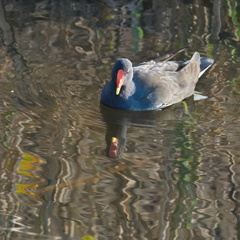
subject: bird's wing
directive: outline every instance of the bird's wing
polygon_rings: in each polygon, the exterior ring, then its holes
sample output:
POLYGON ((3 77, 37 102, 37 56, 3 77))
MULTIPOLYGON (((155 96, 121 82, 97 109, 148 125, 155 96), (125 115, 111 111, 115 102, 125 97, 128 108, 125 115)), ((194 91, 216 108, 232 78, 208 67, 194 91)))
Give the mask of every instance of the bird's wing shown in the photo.
POLYGON ((168 61, 174 57, 178 54, 184 51, 185 50, 190 48, 189 46, 185 46, 185 47, 178 49, 169 53, 154 59, 153 60, 153 61, 158 62, 168 61))
POLYGON ((148 102, 153 103, 153 108, 157 105, 167 106, 176 103, 193 94, 195 86, 199 76, 200 68, 200 57, 199 53, 195 53, 190 61, 182 68, 178 70, 179 66, 179 62, 173 62, 173 61, 158 63, 155 62, 155 64, 151 62, 134 68, 134 81, 137 89, 135 97, 143 102, 143 99, 148 102))

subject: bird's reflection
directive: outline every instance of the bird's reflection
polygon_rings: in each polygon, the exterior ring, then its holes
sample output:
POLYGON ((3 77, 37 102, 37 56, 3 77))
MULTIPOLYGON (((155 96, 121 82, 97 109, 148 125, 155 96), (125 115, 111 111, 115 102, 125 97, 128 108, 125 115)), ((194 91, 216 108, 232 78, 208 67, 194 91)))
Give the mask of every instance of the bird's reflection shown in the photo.
POLYGON ((106 155, 111 158, 118 159, 122 159, 126 145, 127 139, 127 129, 129 125, 134 125, 142 127, 153 127, 163 121, 174 120, 178 120, 189 119, 190 113, 194 111, 194 97, 192 96, 184 101, 159 111, 127 111, 110 108, 102 104, 101 105, 101 112, 104 120, 107 126, 106 135, 105 139, 107 146, 106 151, 106 155))

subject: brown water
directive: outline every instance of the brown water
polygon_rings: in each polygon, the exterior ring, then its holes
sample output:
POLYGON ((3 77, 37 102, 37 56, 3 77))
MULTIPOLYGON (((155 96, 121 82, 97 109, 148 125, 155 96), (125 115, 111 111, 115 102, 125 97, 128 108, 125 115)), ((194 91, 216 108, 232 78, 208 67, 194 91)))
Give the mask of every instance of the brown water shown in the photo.
POLYGON ((73 1, 23 1, 3 0, 0 4, 0 135, 1 139, 0 150, 0 239, 64 239, 100 240, 111 239, 161 240, 240 239, 240 140, 240 4, 233 0, 191 1, 142 0, 138 1, 73 1), (186 45, 191 45, 191 49, 178 56, 178 60, 188 60, 195 50, 216 60, 215 64, 200 80, 196 88, 208 99, 196 101, 192 98, 161 111, 154 112, 132 113, 110 109, 99 105, 99 98, 102 87, 109 79, 112 66, 117 58, 127 57, 136 63, 151 59, 186 45), (119 141, 118 158, 112 159, 107 156, 112 137, 117 137, 119 141))

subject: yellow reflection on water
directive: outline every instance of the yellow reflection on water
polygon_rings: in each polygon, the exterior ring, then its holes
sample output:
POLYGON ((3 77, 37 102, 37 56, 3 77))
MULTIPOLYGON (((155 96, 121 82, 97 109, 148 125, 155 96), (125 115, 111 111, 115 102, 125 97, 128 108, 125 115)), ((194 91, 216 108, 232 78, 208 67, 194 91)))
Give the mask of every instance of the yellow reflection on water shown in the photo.
POLYGON ((23 154, 23 158, 21 161, 17 171, 20 174, 30 179, 25 183, 16 183, 16 191, 14 191, 18 194, 25 194, 38 201, 42 199, 41 198, 37 192, 36 194, 36 191, 45 181, 41 175, 39 173, 43 171, 41 164, 45 163, 45 161, 35 156, 25 153, 23 154), (37 182, 36 180, 32 181, 33 179, 37 179, 37 182))

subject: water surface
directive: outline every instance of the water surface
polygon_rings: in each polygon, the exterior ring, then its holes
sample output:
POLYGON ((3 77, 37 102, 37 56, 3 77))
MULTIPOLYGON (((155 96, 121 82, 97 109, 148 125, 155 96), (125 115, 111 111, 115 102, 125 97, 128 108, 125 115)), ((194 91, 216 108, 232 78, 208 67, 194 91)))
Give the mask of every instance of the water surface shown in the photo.
POLYGON ((160 0, 124 1, 19 1, 3 0, 0 4, 0 135, 1 139, 0 182, 0 239, 80 239, 84 240, 127 239, 166 240, 179 239, 240 239, 239 209, 240 201, 239 157, 240 89, 239 81, 240 65, 240 4, 232 0, 194 1, 164 1, 160 0), (161 55, 189 44, 192 48, 176 57, 180 60, 188 60, 196 50, 203 56, 212 57, 216 62, 200 80, 196 88, 206 99, 195 101, 193 97, 162 111, 132 113, 110 109, 99 104, 99 98, 102 87, 109 79, 113 64, 119 57, 127 57, 135 64, 161 55), (118 138, 119 146, 116 159, 108 157, 112 137, 118 138))

